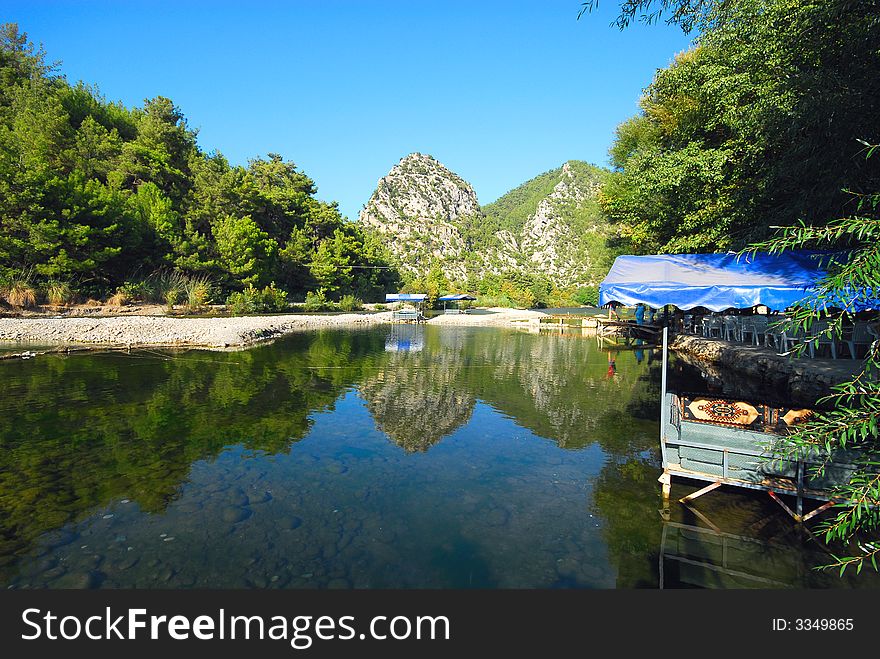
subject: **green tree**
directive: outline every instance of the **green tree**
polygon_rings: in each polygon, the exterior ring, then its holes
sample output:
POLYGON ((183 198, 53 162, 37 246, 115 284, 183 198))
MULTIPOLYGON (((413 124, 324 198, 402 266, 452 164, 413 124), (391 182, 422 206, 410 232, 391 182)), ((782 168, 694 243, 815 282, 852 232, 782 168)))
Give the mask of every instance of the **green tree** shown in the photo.
POLYGON ((858 158, 857 136, 874 141, 877 129, 875 118, 880 110, 880 82, 874 72, 880 64, 880 52, 876 48, 878 2, 874 0, 732 0, 700 4, 698 24, 702 31, 693 49, 677 57, 671 66, 659 72, 641 100, 642 114, 620 126, 611 154, 616 171, 602 190, 601 203, 632 251, 710 251, 739 248, 770 236, 770 225, 817 224, 851 212, 853 200, 844 190, 863 192, 875 189, 880 176, 877 163, 858 158))
MULTIPOLYGON (((859 571, 867 563, 877 570, 880 551, 880 428, 877 417, 880 412, 880 341, 873 341, 859 371, 850 380, 835 387, 833 394, 818 402, 824 403, 828 411, 818 413, 793 434, 783 438, 777 449, 780 459, 814 454, 824 458, 819 474, 834 467, 833 452, 844 451, 856 456, 856 469, 847 483, 837 489, 836 516, 822 526, 826 540, 847 543, 851 555, 834 556, 834 563, 825 566, 839 569, 841 576, 850 565, 859 571)), ((872 321, 875 331, 880 330, 880 312, 876 311, 877 294, 880 289, 880 193, 859 194, 857 212, 819 227, 800 225, 782 229, 777 236, 751 247, 748 251, 762 250, 781 252, 791 249, 812 248, 842 250, 831 260, 829 275, 812 296, 796 305, 789 322, 790 329, 801 331, 814 340, 822 336, 841 335, 844 323, 851 323, 862 307, 874 308, 872 321), (831 320, 827 330, 815 330, 815 322, 821 318, 831 320)), ((872 145, 869 154, 878 148, 872 145)))
POLYGON ((218 254, 225 270, 229 275, 231 280, 244 285, 258 286, 268 282, 271 274, 278 248, 277 243, 248 216, 239 218, 226 216, 215 225, 214 232, 218 254))
POLYGON ((433 308, 437 306, 437 299, 448 291, 450 284, 439 262, 435 261, 430 267, 423 280, 424 284, 423 292, 427 295, 425 302, 426 308, 433 308))
MULTIPOLYGON (((839 334, 862 307, 874 308, 880 285, 880 174, 874 153, 880 140, 876 118, 880 103, 878 33, 880 4, 874 0, 757 0, 675 1, 625 0, 617 23, 622 27, 645 9, 675 8, 703 30, 696 47, 656 77, 642 102, 642 114, 621 126, 611 153, 617 171, 603 190, 602 204, 636 249, 713 249, 735 246, 774 252, 804 248, 839 251, 829 259, 829 275, 813 296, 795 307, 790 326, 815 341, 823 334, 839 334), (720 241, 695 239, 688 233, 714 227, 721 221, 720 241), (816 321, 829 318, 828 330, 816 330, 816 321), (664 179, 675 183, 664 189, 664 179)), ((836 516, 824 525, 825 538, 848 546, 828 567, 861 569, 868 563, 876 570, 880 543, 880 439, 877 419, 880 403, 880 342, 874 341, 859 372, 820 402, 828 407, 780 443, 779 458, 815 453, 827 458, 822 470, 833 467, 835 451, 855 453, 857 468, 847 484, 837 490, 836 516)), ((868 312, 875 327, 880 326, 880 312, 868 312)))
POLYGON ((108 130, 91 116, 85 116, 75 134, 73 150, 74 167, 88 178, 98 178, 105 181, 109 171, 117 165, 117 158, 121 154, 122 142, 116 129, 108 130))
POLYGON ((135 139, 124 144, 119 169, 114 172, 114 182, 123 187, 135 187, 143 182, 152 181, 167 195, 176 202, 180 202, 191 186, 189 162, 196 149, 196 133, 188 129, 184 116, 169 98, 159 97, 145 101, 144 108, 135 113, 137 135, 135 139))
POLYGON ((310 273, 320 287, 332 293, 347 291, 352 283, 352 256, 356 248, 356 243, 352 236, 346 234, 338 228, 331 238, 326 239, 319 244, 310 266, 310 273))
POLYGON ((317 200, 315 182, 278 154, 251 160, 246 167, 233 165, 219 152, 203 153, 181 110, 170 99, 159 96, 132 110, 103 98, 96 88, 80 83, 71 86, 12 23, 0 25, 0 277, 34 275, 39 285, 49 278, 76 278, 95 297, 111 294, 130 278, 169 268, 211 278, 222 286, 221 296, 250 284, 263 285, 275 280, 299 294, 319 286, 310 270, 320 244, 326 244, 315 266, 332 289, 342 292, 372 291, 386 279, 373 273, 388 270, 387 257, 354 226, 344 221, 336 204, 317 200), (353 276, 355 266, 368 274, 363 278, 353 276))

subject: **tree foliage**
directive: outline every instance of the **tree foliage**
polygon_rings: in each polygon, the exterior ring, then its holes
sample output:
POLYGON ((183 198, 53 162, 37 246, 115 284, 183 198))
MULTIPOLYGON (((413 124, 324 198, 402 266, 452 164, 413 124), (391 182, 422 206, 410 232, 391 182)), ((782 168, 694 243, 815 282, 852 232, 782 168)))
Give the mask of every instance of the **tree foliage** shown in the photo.
MULTIPOLYGON (((648 24, 652 24, 664 19, 666 23, 679 25, 687 34, 700 24, 701 20, 705 20, 708 9, 715 5, 715 0, 621 0, 619 13, 612 24, 623 30, 636 20, 648 24)), ((582 3, 578 18, 598 8, 600 0, 588 0, 582 3)))
MULTIPOLYGON (((880 3, 875 0, 717 0, 706 2, 624 0, 618 24, 623 27, 640 11, 672 8, 702 31, 693 48, 677 57, 671 66, 658 72, 641 101, 642 112, 619 127, 610 155, 616 170, 602 191, 601 203, 633 251, 780 251, 804 248, 826 250, 829 275, 813 296, 795 307, 790 317, 790 330, 802 332, 807 339, 800 349, 828 334, 841 335, 858 313, 880 332, 880 314, 861 310, 875 305, 880 286, 880 158, 872 157, 879 139, 880 81, 876 73, 880 64, 880 3)), ((850 549, 831 563, 843 573, 848 566, 876 565, 880 546, 880 434, 876 415, 880 409, 880 343, 874 341, 859 372, 820 402, 824 410, 776 445, 777 457, 790 458, 810 453, 822 456, 820 473, 842 460, 856 462, 851 479, 835 493, 837 515, 824 525, 826 540, 842 543, 850 549)))
MULTIPOLYGON (((848 482, 836 489, 836 516, 823 525, 826 541, 834 540, 849 543, 850 555, 836 557, 833 563, 824 567, 837 567, 841 574, 851 565, 859 571, 868 563, 877 571, 880 552, 880 429, 877 418, 880 411, 880 340, 874 340, 859 371, 849 380, 835 387, 833 393, 820 401, 829 411, 821 412, 776 446, 777 458, 789 458, 807 454, 821 457, 819 476, 827 469, 833 469, 835 460, 851 459, 857 466, 848 482)), ((748 251, 764 250, 774 252, 804 248, 839 249, 828 257, 829 275, 812 296, 795 307, 788 323, 791 330, 802 332, 810 340, 815 341, 823 336, 843 334, 844 323, 850 324, 861 308, 874 306, 880 289, 880 192, 856 195, 857 209, 853 215, 835 220, 824 226, 799 225, 781 229, 775 237, 750 247, 748 251), (826 328, 820 329, 815 322, 820 318, 830 320, 826 328)), ((871 322, 875 334, 880 332, 880 314, 873 312, 871 322)), ((869 156, 877 147, 872 146, 868 150, 869 156)))
POLYGON ((677 56, 672 65, 659 71, 641 100, 641 113, 619 126, 610 154, 615 171, 601 193, 601 204, 632 252, 694 252, 738 249, 771 235, 771 226, 790 226, 801 220, 811 226, 853 213, 855 201, 851 194, 876 190, 880 177, 878 162, 861 157, 859 139, 876 142, 880 109, 880 51, 876 46, 880 29, 880 4, 875 0, 730 0, 701 4, 699 22, 702 31, 692 49, 677 56))
POLYGON ((273 282, 299 298, 321 285, 335 295, 353 294, 373 300, 397 283, 397 275, 380 244, 364 236, 358 227, 341 216, 336 204, 317 200, 315 182, 279 153, 253 159, 245 166, 231 165, 222 154, 202 152, 182 110, 166 97, 147 98, 142 107, 131 109, 104 99, 94 87, 69 84, 13 24, 0 25, 0 279, 11 279, 28 272, 46 289, 50 280, 69 283, 88 296, 108 296, 130 279, 170 268, 185 274, 211 277, 226 293, 273 282))

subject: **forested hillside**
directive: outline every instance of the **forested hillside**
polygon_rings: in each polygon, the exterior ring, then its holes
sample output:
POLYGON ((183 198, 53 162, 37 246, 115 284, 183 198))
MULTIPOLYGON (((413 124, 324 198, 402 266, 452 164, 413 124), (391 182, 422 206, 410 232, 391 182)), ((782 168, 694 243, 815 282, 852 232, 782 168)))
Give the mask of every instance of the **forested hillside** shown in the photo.
MULTIPOLYGON (((700 31, 694 47, 678 55, 670 66, 659 71, 641 99, 641 113, 619 126, 610 154, 615 171, 602 190, 599 201, 626 241, 626 250, 641 253, 711 251, 741 248, 774 233, 772 228, 802 221, 813 226, 855 213, 861 194, 878 190, 880 158, 867 158, 867 145, 880 143, 880 4, 875 0, 702 0, 696 3, 667 3, 681 11, 667 14, 700 31)), ((640 9, 632 3, 621 3, 623 19, 635 19, 640 9)), ((661 4, 642 3, 657 11, 661 4)))
POLYGON ((359 217, 360 224, 388 244, 410 290, 428 292, 430 297, 448 290, 478 292, 481 303, 493 305, 538 306, 568 305, 577 302, 595 302, 595 286, 604 276, 615 255, 609 246, 610 228, 597 203, 597 192, 608 171, 574 159, 517 187, 489 205, 481 208, 472 185, 427 154, 416 153, 406 156, 383 177, 359 217))
POLYGON ((251 159, 247 166, 232 165, 219 151, 204 152, 181 110, 170 99, 159 96, 145 101, 142 107, 130 108, 104 99, 95 87, 69 83, 13 23, 0 26, 0 288, 18 292, 18 300, 27 303, 29 295, 60 298, 152 295, 162 297, 172 290, 154 290, 163 282, 197 281, 203 285, 202 299, 212 296, 221 303, 227 294, 250 286, 263 287, 273 283, 296 298, 320 287, 332 298, 348 293, 371 299, 396 286, 396 272, 388 267, 383 247, 341 216, 336 204, 317 200, 315 183, 293 163, 276 154, 251 159))

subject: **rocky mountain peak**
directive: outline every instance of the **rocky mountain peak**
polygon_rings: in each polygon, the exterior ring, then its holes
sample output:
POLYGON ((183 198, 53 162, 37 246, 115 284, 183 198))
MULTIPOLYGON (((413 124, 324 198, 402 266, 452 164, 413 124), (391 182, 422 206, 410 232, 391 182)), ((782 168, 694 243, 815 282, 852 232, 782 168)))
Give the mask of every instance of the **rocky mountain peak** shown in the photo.
POLYGON ((482 209, 471 185, 431 156, 416 152, 401 159, 378 183, 375 191, 360 214, 359 220, 364 227, 381 235, 404 271, 421 276, 437 261, 449 280, 462 283, 490 274, 497 275, 514 272, 538 274, 551 278, 561 288, 595 283, 604 269, 603 238, 608 226, 599 215, 595 199, 604 174, 603 170, 579 161, 570 161, 523 184, 482 209))
POLYGON ((375 191, 359 215, 359 221, 363 226, 395 238, 388 241, 389 248, 399 259, 403 268, 415 272, 426 269, 434 259, 445 260, 460 258, 462 247, 461 235, 455 223, 462 218, 479 214, 480 206, 475 192, 470 184, 429 155, 416 152, 404 157, 378 183, 375 191))

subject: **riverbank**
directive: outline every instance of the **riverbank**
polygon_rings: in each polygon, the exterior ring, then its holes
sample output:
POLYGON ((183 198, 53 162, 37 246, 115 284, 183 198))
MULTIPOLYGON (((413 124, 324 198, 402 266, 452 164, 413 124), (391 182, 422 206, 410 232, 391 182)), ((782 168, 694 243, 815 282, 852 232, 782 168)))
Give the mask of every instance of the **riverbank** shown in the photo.
MULTIPOLYGON (((92 316, 0 318, 0 342, 47 345, 153 346, 219 348, 242 347, 279 337, 292 332, 325 328, 375 325, 392 322, 392 312, 307 315, 301 314, 231 317, 194 317, 148 316, 133 314, 110 316, 92 316)), ((436 316, 427 322, 436 325, 475 326, 502 326, 525 322, 536 322, 543 314, 537 311, 494 308, 474 310, 468 314, 436 316)))
POLYGON ((428 323, 433 325, 452 326, 502 326, 523 323, 537 323, 540 318, 547 316, 546 312, 533 310, 494 307, 488 308, 471 309, 467 314, 443 314, 430 318, 428 323))
POLYGON ((245 346, 298 331, 324 328, 371 325, 390 322, 392 312, 316 315, 294 315, 188 318, 141 316, 42 318, 0 318, 0 341, 44 345, 86 344, 116 346, 166 346, 223 348, 245 346))
MULTIPOLYGON (((807 357, 796 358, 779 354, 771 348, 751 346, 715 339, 685 335, 677 335, 670 345, 670 350, 689 363, 699 368, 720 381, 724 381, 724 371, 731 371, 743 376, 753 385, 773 392, 782 400, 798 401, 808 404, 830 393, 833 386, 850 379, 859 371, 862 365, 861 360, 841 359, 811 359, 807 357)), ((749 392, 741 392, 740 396, 747 396, 749 392)))

